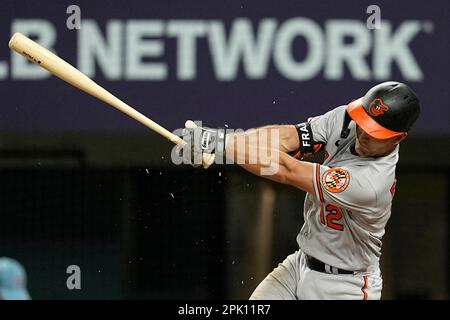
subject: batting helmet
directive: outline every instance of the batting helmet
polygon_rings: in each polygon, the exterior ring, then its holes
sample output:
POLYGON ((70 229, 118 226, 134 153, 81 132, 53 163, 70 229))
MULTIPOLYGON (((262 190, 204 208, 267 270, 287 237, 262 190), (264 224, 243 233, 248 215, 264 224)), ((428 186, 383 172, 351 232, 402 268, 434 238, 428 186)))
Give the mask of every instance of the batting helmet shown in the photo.
POLYGON ((347 113, 364 131, 373 137, 379 139, 386 139, 397 136, 409 131, 417 119, 420 113, 420 108, 419 101, 415 93, 406 85, 399 82, 389 81, 377 85, 373 87, 362 97, 351 102, 347 107, 347 113))

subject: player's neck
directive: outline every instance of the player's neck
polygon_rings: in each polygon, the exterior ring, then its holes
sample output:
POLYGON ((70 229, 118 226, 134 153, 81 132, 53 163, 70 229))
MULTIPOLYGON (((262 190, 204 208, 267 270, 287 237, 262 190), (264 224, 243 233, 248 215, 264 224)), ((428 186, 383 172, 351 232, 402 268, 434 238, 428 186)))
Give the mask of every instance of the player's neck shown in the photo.
POLYGON ((381 154, 377 155, 365 156, 358 154, 355 147, 355 143, 353 143, 350 147, 350 151, 353 155, 364 158, 377 158, 384 157, 389 155, 396 150, 397 146, 398 145, 394 145, 393 147, 386 151, 381 154))

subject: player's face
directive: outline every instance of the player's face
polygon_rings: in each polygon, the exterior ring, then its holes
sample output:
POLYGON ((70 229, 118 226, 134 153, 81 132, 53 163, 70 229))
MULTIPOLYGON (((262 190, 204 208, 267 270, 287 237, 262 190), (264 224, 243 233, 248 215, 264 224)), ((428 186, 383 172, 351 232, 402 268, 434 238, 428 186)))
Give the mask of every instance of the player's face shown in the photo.
POLYGON ((393 151, 398 143, 406 136, 406 134, 388 139, 384 139, 382 140, 374 138, 368 134, 357 125, 356 131, 357 137, 355 145, 355 149, 358 154, 363 157, 378 157, 387 155, 393 151))

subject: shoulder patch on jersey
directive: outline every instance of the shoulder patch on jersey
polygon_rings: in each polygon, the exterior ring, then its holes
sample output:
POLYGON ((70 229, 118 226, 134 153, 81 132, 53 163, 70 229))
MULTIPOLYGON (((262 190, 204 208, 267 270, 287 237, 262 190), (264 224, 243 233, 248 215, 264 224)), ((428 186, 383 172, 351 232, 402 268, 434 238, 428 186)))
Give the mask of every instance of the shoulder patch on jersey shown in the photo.
POLYGON ((324 172, 322 179, 322 183, 325 188, 330 192, 334 193, 338 193, 344 191, 347 187, 349 183, 350 179, 350 175, 348 171, 344 169, 340 168, 331 168, 324 172))

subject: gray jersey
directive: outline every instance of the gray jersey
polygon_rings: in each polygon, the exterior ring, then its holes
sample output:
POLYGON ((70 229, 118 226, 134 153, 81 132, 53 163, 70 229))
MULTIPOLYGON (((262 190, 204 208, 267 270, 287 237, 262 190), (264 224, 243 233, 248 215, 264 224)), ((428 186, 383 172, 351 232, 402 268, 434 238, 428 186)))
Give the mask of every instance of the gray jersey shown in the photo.
POLYGON ((304 206, 304 224, 297 237, 297 241, 300 247, 305 253, 330 265, 343 269, 357 271, 366 269, 370 266, 377 266, 381 253, 382 237, 385 232, 385 226, 391 214, 391 203, 395 186, 395 169, 398 158, 398 147, 387 156, 375 158, 363 158, 353 154, 350 148, 355 143, 356 135, 356 124, 352 121, 349 126, 350 132, 347 138, 340 138, 346 106, 340 106, 323 115, 310 119, 314 140, 326 143, 326 158, 323 165, 318 164, 314 165, 314 193, 306 195, 304 206))

